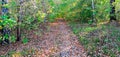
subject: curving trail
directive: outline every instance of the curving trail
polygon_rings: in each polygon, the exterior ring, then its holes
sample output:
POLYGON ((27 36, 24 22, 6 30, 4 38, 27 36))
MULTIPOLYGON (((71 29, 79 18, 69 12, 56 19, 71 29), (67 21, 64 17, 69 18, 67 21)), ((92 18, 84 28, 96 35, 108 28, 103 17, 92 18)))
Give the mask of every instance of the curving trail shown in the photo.
POLYGON ((44 35, 45 40, 46 41, 42 43, 45 43, 40 46, 45 46, 46 44, 46 47, 43 47, 43 51, 44 50, 42 55, 44 56, 42 57, 47 57, 48 56, 49 57, 51 54, 51 57, 87 57, 83 47, 81 47, 83 46, 79 44, 81 43, 79 43, 77 38, 76 35, 73 34, 70 28, 66 23, 64 20, 60 19, 59 18, 56 22, 52 23, 50 23, 50 31, 44 35), (47 54, 44 53, 48 52, 47 53, 47 54))
MULTIPOLYGON (((32 31, 33 34, 30 35, 31 39, 29 43, 25 45, 24 45, 20 43, 11 44, 11 45, 4 47, 0 49, 0 52, 2 54, 1 52, 5 52, 3 51, 7 49, 5 48, 8 47, 8 51, 13 50, 15 50, 19 52, 23 50, 24 49, 34 49, 35 51, 35 53, 34 54, 30 54, 29 56, 34 57, 87 57, 87 56, 84 49, 80 43, 79 42, 76 36, 76 35, 73 34, 70 28, 67 24, 68 23, 63 20, 63 19, 59 19, 55 22, 51 23, 49 23, 49 31, 44 33, 41 37, 36 37, 32 35, 35 33, 33 32, 32 31)), ((34 31, 37 32, 39 31, 34 31)))

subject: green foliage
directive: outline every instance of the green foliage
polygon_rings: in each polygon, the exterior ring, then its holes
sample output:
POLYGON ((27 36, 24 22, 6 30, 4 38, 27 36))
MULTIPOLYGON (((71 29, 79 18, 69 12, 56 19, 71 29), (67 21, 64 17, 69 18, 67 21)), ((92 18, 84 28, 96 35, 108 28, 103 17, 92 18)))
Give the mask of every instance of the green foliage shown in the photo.
POLYGON ((120 37, 119 37, 117 39, 120 43, 120 37))
POLYGON ((3 39, 2 36, 0 36, 0 43, 3 39))
POLYGON ((23 38, 22 40, 23 44, 27 44, 28 42, 28 38, 23 38))
MULTIPOLYGON (((4 7, 9 9, 9 10, 8 14, 0 15, 0 29, 7 28, 13 31, 11 31, 10 40, 9 38, 10 42, 15 42, 16 38, 15 35, 16 35, 15 33, 17 25, 20 25, 20 28, 26 30, 36 29, 37 27, 37 30, 41 23, 44 23, 46 17, 48 19, 49 17, 51 21, 54 21, 55 14, 52 13, 52 10, 54 6, 55 6, 53 1, 51 0, 52 1, 48 0, 37 0, 33 1, 31 0, 29 1, 27 0, 22 3, 22 5, 20 5, 19 0, 10 0, 9 3, 2 5, 0 2, 0 10, 1 12, 1 7, 4 7), (21 15, 21 17, 20 21, 22 21, 18 23, 18 20, 21 15), (21 14, 19 9, 21 8, 22 10, 21 9, 22 15, 21 14), (50 16, 48 15, 51 14, 50 16), (2 27, 3 26, 5 27, 2 27)), ((25 43, 29 40, 25 39, 24 38, 23 43, 25 43)), ((2 37, 0 40, 4 40, 4 38, 7 38, 5 35, 3 39, 2 37)), ((23 31, 22 33, 24 33, 23 31)))
POLYGON ((118 57, 118 52, 120 52, 120 43, 119 45, 120 41, 119 42, 120 38, 120 34, 119 36, 120 30, 119 32, 119 27, 117 27, 106 25, 100 25, 96 27, 92 27, 88 25, 75 23, 70 23, 70 25, 73 31, 79 38, 80 43, 82 44, 87 52, 88 55, 92 57, 97 57, 95 56, 102 57, 104 56, 102 55, 106 55, 112 57, 118 57))
MULTIPOLYGON (((95 10, 92 9, 92 0, 73 0, 75 1, 71 0, 66 0, 68 1, 62 1, 62 3, 61 4, 57 4, 57 8, 56 5, 53 10, 54 11, 59 15, 55 15, 59 18, 59 17, 63 18, 66 18, 66 20, 71 21, 75 21, 83 23, 84 22, 85 23, 89 23, 90 25, 93 21, 93 13, 95 16, 95 18, 97 22, 101 22, 104 21, 109 20, 109 15, 111 10, 110 7, 110 0, 103 0, 97 1, 99 0, 94 0, 94 5, 95 3, 94 7, 95 5, 95 10)), ((117 9, 115 10, 118 11, 119 11, 120 8, 118 6, 120 1, 119 0, 115 0, 117 1, 114 3, 117 9)), ((119 13, 116 13, 118 19, 119 16, 119 13)))
MULTIPOLYGON (((95 10, 92 9, 92 0, 25 0, 20 6, 19 0, 10 0, 8 4, 2 5, 1 0, 0 3, 0 10, 1 12, 1 7, 4 7, 9 9, 9 13, 8 14, 0 15, 0 29, 4 28, 8 28, 11 30, 13 30, 13 32, 11 32, 10 36, 6 35, 2 38, 0 35, 0 41, 4 40, 5 39, 9 39, 11 43, 12 42, 15 42, 16 40, 15 32, 17 25, 20 25, 22 33, 28 32, 23 30, 29 30, 36 29, 36 28, 40 30, 39 28, 41 24, 46 22, 44 21, 51 22, 55 21, 56 18, 63 18, 68 21, 70 21, 76 23, 86 23, 90 25, 94 22, 93 17, 93 13, 95 16, 96 22, 99 22, 109 20, 109 15, 111 10, 110 7, 110 0, 94 0, 95 8, 95 10), (20 23, 17 23, 18 20, 21 15, 20 23), (21 12, 22 10, 22 13, 19 12, 21 12), (21 7, 21 11, 20 10, 21 7), (2 27, 3 25, 4 27, 2 27)), ((108 46, 107 45, 112 44, 109 46, 116 46, 116 47, 111 49, 115 50, 117 49, 120 53, 119 41, 120 43, 120 36, 118 36, 116 29, 113 29, 113 28, 115 27, 104 26, 98 27, 93 27, 85 25, 80 26, 82 25, 75 26, 75 25, 76 24, 72 25, 73 29, 72 29, 74 33, 78 36, 80 41, 84 46, 86 50, 90 55, 94 55, 95 51, 100 50, 102 50, 99 52, 112 57, 115 57, 115 52, 112 52, 108 46), (113 30, 112 32, 109 32, 112 28, 113 30), (110 40, 112 40, 116 43, 111 43, 113 42, 110 40), (96 37, 96 34, 100 34, 98 35, 96 37), (108 33, 110 34, 108 36, 107 32, 108 33), (106 45, 102 45, 105 44, 107 44, 106 45), (100 48, 100 49, 98 48, 99 46, 100 48), (105 33, 106 31, 107 33, 105 33), (109 30, 106 30, 107 29, 109 30), (84 34, 81 34, 82 33, 84 34), (110 37, 112 38, 109 38, 110 37)), ((120 0, 116 0, 116 2, 112 4, 116 7, 116 16, 118 20, 120 17, 120 9, 119 4, 120 6, 120 0)), ((23 44, 25 44, 29 42, 28 38, 22 37, 23 38, 22 40, 23 44)), ((25 52, 25 54, 28 54, 28 52, 25 52)), ((40 34, 36 32, 38 35, 40 34)))
POLYGON ((120 53, 120 47, 119 45, 118 50, 120 53))
POLYGON ((15 41, 16 43, 16 38, 17 37, 13 36, 8 37, 10 38, 10 41, 14 43, 15 41))
POLYGON ((8 52, 8 56, 12 56, 12 54, 13 54, 17 51, 14 50, 12 50, 8 52))
POLYGON ((89 42, 86 38, 82 37, 79 38, 80 42, 84 45, 87 45, 89 42))

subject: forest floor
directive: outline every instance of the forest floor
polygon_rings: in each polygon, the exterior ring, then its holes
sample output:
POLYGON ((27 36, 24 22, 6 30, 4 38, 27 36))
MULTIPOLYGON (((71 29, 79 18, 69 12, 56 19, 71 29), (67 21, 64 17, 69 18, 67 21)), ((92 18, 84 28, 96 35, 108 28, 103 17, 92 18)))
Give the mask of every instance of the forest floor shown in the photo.
POLYGON ((101 22, 96 25, 98 26, 94 26, 87 23, 85 25, 85 23, 83 24, 70 22, 69 24, 74 34, 77 35, 78 38, 80 43, 83 45, 85 50, 87 54, 87 56, 94 57, 120 57, 120 22, 116 21, 108 22, 110 21, 104 21, 106 22, 101 22))
POLYGON ((86 53, 83 47, 79 42, 78 37, 73 33, 71 29, 64 20, 60 19, 59 18, 56 22, 50 23, 49 24, 49 30, 43 34, 43 35, 39 37, 39 33, 38 36, 32 36, 36 33, 34 32, 40 32, 38 31, 32 31, 29 36, 30 38, 29 42, 27 44, 23 44, 20 42, 14 43, 9 45, 1 46, 0 47, 0 55, 1 55, 5 54, 4 55, 9 57, 10 56, 14 57, 14 56, 18 57, 22 56, 27 57, 87 57, 86 53))

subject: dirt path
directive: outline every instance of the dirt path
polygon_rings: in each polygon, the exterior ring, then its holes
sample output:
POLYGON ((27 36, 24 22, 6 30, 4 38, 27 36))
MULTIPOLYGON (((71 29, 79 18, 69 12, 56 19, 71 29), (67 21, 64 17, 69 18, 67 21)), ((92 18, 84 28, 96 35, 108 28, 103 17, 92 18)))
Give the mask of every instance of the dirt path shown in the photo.
MULTIPOLYGON (((77 38, 72 32, 69 26, 67 26, 66 22, 60 19, 59 20, 53 23, 48 24, 50 25, 49 32, 46 32, 43 36, 39 38, 39 37, 36 39, 32 39, 32 42, 31 40, 28 44, 24 45, 22 44, 18 44, 18 43, 13 45, 13 44, 8 46, 8 49, 12 49, 17 51, 21 50, 25 48, 27 48, 31 49, 31 48, 35 49, 35 53, 32 55, 30 56, 35 57, 87 57, 84 51, 84 49, 79 43, 77 38), (17 47, 17 48, 15 47, 16 45, 17 47)), ((0 49, 0 54, 2 50, 3 52, 4 50, 5 49, 0 49)))
MULTIPOLYGON (((47 46, 43 48, 44 50, 43 54, 44 53, 47 52, 48 53, 48 57, 50 55, 49 52, 51 53, 52 57, 87 57, 85 56, 86 54, 84 52, 84 48, 80 45, 77 38, 72 32, 69 27, 70 26, 67 26, 66 22, 65 22, 62 20, 58 20, 57 22, 51 23, 50 24, 50 32, 49 32, 44 35, 45 39, 45 41, 43 41, 44 44, 40 46, 47 46)), ((43 56, 47 56, 47 54, 45 55, 43 56)))

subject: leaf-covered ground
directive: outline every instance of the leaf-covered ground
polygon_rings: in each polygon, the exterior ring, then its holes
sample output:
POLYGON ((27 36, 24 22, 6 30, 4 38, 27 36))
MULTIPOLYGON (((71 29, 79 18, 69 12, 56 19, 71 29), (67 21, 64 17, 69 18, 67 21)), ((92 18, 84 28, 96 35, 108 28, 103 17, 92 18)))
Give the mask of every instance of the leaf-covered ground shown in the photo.
POLYGON ((77 36, 73 34, 70 28, 64 20, 60 19, 59 18, 56 22, 50 23, 49 24, 48 30, 49 31, 45 32, 44 33, 41 37, 41 34, 39 34, 39 30, 35 31, 27 32, 29 33, 28 37, 29 35, 30 39, 28 43, 26 44, 21 44, 21 42, 15 43, 8 45, 4 46, 0 46, 0 55, 2 56, 4 53, 5 57, 8 56, 13 56, 11 57, 17 56, 15 57, 19 56, 18 57, 22 56, 27 57, 27 56, 32 57, 87 57, 86 54, 86 53, 82 45, 79 43, 78 38, 77 36))
POLYGON ((87 24, 71 23, 70 25, 73 31, 79 38, 80 43, 83 45, 86 51, 88 56, 93 57, 120 57, 120 24, 117 22, 114 21, 110 23, 107 22, 103 23, 103 22, 99 24, 96 26, 94 26, 87 24))

